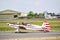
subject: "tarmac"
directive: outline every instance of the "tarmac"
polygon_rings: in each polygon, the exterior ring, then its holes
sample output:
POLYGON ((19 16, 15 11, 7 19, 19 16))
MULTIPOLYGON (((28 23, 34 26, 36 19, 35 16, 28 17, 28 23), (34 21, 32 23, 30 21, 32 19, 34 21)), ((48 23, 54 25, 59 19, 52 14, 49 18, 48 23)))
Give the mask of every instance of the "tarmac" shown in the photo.
POLYGON ((21 38, 34 38, 47 37, 60 37, 60 32, 45 32, 47 33, 41 32, 23 32, 19 33, 9 32, 0 32, 0 39, 8 39, 21 38))

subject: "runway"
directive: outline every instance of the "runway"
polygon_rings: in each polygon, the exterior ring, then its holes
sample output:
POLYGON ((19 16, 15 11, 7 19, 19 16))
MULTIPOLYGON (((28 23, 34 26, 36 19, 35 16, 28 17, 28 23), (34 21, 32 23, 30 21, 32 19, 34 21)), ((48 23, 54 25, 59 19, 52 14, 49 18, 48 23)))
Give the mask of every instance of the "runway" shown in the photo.
POLYGON ((33 38, 46 37, 60 37, 60 32, 46 32, 48 33, 40 32, 24 32, 20 33, 8 32, 0 32, 0 39, 4 39, 17 38, 33 38))

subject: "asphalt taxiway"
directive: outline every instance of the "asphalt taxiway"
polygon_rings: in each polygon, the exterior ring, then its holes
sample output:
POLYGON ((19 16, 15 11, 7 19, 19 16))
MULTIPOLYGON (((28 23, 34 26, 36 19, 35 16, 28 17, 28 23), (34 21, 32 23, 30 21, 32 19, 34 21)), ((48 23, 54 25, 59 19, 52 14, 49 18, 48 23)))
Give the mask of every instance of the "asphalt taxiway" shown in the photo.
POLYGON ((23 32, 19 33, 9 32, 0 32, 0 39, 4 39, 17 38, 33 38, 46 37, 60 37, 60 32, 45 32, 47 33, 41 32, 23 32))

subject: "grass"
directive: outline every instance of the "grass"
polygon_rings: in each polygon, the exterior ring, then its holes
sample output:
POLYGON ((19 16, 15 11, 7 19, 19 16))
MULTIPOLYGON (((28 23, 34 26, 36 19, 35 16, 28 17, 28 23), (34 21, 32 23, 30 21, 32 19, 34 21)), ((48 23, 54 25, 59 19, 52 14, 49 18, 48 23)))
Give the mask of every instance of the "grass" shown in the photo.
POLYGON ((46 20, 50 23, 51 27, 51 30, 60 31, 60 19, 43 19, 34 18, 32 19, 20 19, 8 20, 0 20, 0 31, 14 31, 15 29, 8 26, 6 23, 13 22, 15 23, 20 22, 21 23, 25 21, 31 23, 31 24, 42 25, 42 22, 45 20, 46 20))
POLYGON ((17 38, 13 39, 3 39, 6 40, 60 40, 60 37, 41 37, 39 38, 19 38, 15 39, 17 38))

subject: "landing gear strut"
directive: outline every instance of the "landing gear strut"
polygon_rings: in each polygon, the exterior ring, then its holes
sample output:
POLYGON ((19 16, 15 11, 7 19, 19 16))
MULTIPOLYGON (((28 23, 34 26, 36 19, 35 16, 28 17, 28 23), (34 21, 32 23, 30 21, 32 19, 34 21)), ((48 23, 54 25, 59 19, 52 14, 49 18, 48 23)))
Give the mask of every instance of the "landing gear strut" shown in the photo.
POLYGON ((20 31, 18 26, 17 29, 16 28, 15 33, 19 33, 20 31))

